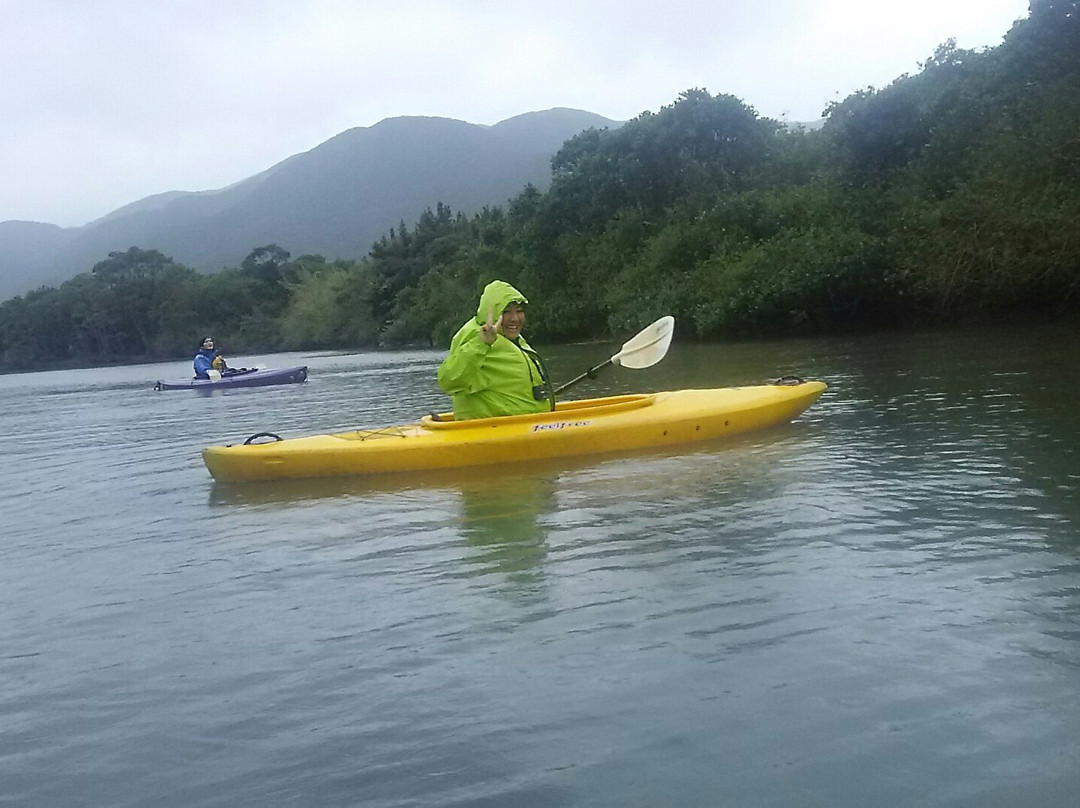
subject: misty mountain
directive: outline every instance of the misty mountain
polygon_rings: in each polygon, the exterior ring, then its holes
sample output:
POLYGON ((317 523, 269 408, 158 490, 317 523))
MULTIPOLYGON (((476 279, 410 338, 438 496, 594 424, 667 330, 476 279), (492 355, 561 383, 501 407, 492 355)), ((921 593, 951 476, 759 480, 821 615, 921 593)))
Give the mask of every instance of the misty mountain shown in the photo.
POLYGON ((140 199, 78 229, 21 221, 0 222, 0 300, 46 285, 54 286, 92 267, 110 253, 134 246, 159 251, 181 263, 208 273, 239 264, 255 247, 276 243, 294 255, 319 254, 327 258, 357 259, 366 255, 373 243, 402 221, 411 228, 424 210, 440 202, 469 215, 487 205, 502 205, 530 183, 545 191, 550 182, 550 159, 566 140, 585 129, 614 126, 618 123, 586 111, 559 108, 523 114, 489 127, 436 117, 399 117, 347 130, 309 151, 294 155, 261 173, 219 190, 196 192, 171 191, 140 199))

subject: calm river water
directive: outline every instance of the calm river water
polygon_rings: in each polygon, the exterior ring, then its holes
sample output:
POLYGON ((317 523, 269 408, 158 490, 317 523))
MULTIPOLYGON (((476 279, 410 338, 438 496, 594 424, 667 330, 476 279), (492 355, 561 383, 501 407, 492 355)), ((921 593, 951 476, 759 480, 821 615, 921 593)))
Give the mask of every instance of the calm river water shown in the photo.
MULTIPOLYGON (((574 395, 757 383, 793 373, 829 382, 827 394, 796 423, 725 443, 543 465, 519 464, 511 454, 490 468, 434 477, 219 486, 206 473, 199 450, 266 430, 289 436, 403 422, 448 403, 433 381, 443 351, 231 357, 233 365, 309 364, 307 384, 200 393, 152 391, 155 379, 187 376, 187 362, 0 377, 0 804, 19 806, 840 806, 1073 806, 1080 791, 1080 414, 1075 391, 1080 331, 1025 329, 703 346, 675 343, 665 361, 648 370, 609 369, 574 395)), ((617 344, 547 349, 558 382, 612 355, 617 344)))

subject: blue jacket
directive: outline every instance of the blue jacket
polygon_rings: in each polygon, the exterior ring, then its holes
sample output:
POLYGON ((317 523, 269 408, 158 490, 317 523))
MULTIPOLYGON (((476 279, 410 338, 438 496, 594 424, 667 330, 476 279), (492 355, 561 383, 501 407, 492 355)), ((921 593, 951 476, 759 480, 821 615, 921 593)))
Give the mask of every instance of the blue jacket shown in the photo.
POLYGON ((212 366, 213 360, 218 353, 212 349, 200 349, 194 358, 193 364, 196 379, 209 379, 208 371, 212 366))

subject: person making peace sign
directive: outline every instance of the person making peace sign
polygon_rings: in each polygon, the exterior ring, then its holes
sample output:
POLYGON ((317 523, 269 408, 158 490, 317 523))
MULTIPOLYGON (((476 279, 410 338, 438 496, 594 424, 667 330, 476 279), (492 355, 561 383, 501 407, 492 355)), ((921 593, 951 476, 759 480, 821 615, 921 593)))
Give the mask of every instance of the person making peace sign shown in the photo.
POLYGON ((449 354, 439 367, 437 377, 440 387, 452 397, 455 420, 544 412, 554 408, 554 396, 543 361, 522 336, 527 298, 507 282, 494 280, 483 289, 476 315, 464 324, 452 339, 449 354))

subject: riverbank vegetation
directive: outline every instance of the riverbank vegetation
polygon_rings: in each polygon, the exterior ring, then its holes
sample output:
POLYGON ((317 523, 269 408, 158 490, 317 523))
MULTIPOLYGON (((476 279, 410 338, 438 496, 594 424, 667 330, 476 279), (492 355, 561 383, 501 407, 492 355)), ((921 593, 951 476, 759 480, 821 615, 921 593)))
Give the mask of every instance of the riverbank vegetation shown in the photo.
POLYGON ((239 265, 208 276, 183 266, 146 245, 115 253, 59 288, 45 288, 0 304, 0 370, 190 356, 205 333, 230 352, 445 344, 475 306, 481 287, 495 276, 515 284, 530 297, 530 336, 538 342, 624 336, 665 313, 677 316, 680 338, 700 340, 1076 316, 1080 291, 1080 0, 1032 0, 1030 13, 994 48, 973 53, 946 42, 914 73, 829 105, 822 128, 808 131, 761 117, 740 99, 693 88, 656 113, 648 112, 616 129, 589 130, 568 141, 552 160, 552 185, 546 193, 529 186, 507 204, 466 217, 437 202, 414 223, 396 226, 364 256, 334 262, 312 254, 293 258, 282 245, 259 246, 239 265))

